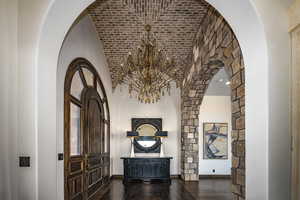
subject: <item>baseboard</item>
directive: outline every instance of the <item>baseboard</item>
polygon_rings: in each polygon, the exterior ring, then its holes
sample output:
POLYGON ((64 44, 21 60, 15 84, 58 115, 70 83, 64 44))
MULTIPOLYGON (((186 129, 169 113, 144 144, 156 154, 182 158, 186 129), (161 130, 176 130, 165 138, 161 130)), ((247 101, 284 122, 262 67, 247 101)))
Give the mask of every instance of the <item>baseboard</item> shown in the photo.
MULTIPOLYGON (((123 179, 124 177, 124 175, 113 175, 112 174, 111 179, 123 179)), ((171 175, 171 179, 180 179, 180 175, 171 175)))
POLYGON ((231 175, 199 175, 199 179, 231 179, 231 175))
POLYGON ((125 177, 122 175, 113 175, 112 174, 111 179, 123 179, 125 177))
MULTIPOLYGON (((231 175, 199 175, 199 179, 231 179, 231 175)), ((124 175, 113 175, 112 174, 111 179, 121 179, 121 181, 124 177, 124 175)), ((181 175, 171 175, 171 179, 181 179, 181 175)))
POLYGON ((177 174, 179 175, 171 175, 171 179, 180 179, 181 175, 177 174))

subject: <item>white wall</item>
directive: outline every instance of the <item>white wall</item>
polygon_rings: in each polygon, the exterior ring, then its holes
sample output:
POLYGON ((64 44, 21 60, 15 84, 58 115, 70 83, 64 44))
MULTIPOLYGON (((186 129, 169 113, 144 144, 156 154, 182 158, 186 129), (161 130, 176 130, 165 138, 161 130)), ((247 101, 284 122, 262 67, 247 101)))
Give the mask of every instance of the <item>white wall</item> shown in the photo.
MULTIPOLYGON (((66 38, 61 49, 58 65, 57 78, 57 146, 57 152, 64 152, 63 142, 64 144, 64 83, 66 72, 70 63, 76 58, 81 57, 85 58, 92 63, 97 70, 105 88, 110 108, 112 107, 111 104, 112 101, 111 96, 112 88, 110 75, 108 67, 105 56, 103 50, 103 46, 100 40, 92 22, 89 16, 85 16, 73 25, 66 38)), ((57 183, 58 199, 63 199, 64 190, 64 173, 63 175, 64 167, 64 162, 59 160, 58 164, 57 183)))
POLYGON ((232 131, 231 122, 231 96, 204 96, 202 103, 200 107, 199 118, 199 175, 231 175, 231 129, 232 131), (204 145, 203 140, 203 124, 205 122, 228 123, 228 159, 224 160, 211 160, 203 159, 203 149, 204 145), (215 173, 213 173, 213 169, 215 169, 215 173))
MULTIPOLYGON (((17 150, 19 155, 31 156, 31 168, 19 168, 19 173, 18 180, 15 180, 18 186, 18 190, 14 189, 13 193, 17 193, 19 197, 15 197, 14 199, 22 198, 22 199, 27 200, 38 199, 38 189, 40 188, 51 191, 50 187, 48 187, 40 183, 38 185, 38 170, 42 166, 38 166, 38 157, 37 146, 38 135, 43 135, 37 133, 37 122, 41 120, 41 118, 46 119, 50 113, 47 113, 43 116, 40 115, 40 120, 38 120, 37 109, 37 88, 39 87, 37 84, 37 70, 45 69, 43 65, 39 66, 37 65, 38 43, 40 36, 40 32, 42 28, 44 16, 53 0, 45 0, 41 1, 37 0, 25 0, 27 1, 18 0, 18 17, 17 21, 18 25, 17 29, 18 45, 18 61, 17 80, 15 80, 18 84, 18 100, 17 104, 18 114, 18 121, 17 125, 18 131, 18 142, 16 146, 11 147, 17 150)), ((51 156, 47 156, 47 160, 56 159, 56 152, 52 152, 51 156)), ((55 176, 48 176, 48 181, 55 176)), ((49 125, 53 127, 53 124, 47 120, 49 125)), ((54 80, 49 80, 49 84, 52 86, 51 82, 54 80)), ((48 173, 52 173, 54 172, 49 170, 48 173)), ((57 59, 56 61, 56 68, 57 66, 57 59)), ((57 95, 52 93, 51 95, 57 95)), ((43 104, 47 104, 45 101, 43 104)))
POLYGON ((0 25, 1 29, 0 34, 0 66, 1 70, 0 77, 0 150, 0 199, 10 200, 11 198, 17 199, 18 189, 17 180, 18 176, 17 144, 17 91, 17 24, 17 8, 18 4, 17 0, 2 0, 0 3, 0 25))
POLYGON ((291 139, 290 116, 290 83, 291 61, 291 55, 290 36, 288 30, 289 26, 287 9, 292 1, 293 0, 263 0, 254 0, 259 13, 261 14, 267 36, 268 49, 269 53, 269 69, 268 84, 269 112, 268 152, 269 152, 268 161, 269 173, 268 171, 269 191, 269 199, 275 200, 290 199, 291 195, 291 139), (270 4, 273 7, 270 9, 270 4))
POLYGON ((163 122, 163 129, 169 132, 167 137, 164 141, 165 154, 174 158, 171 161, 171 174, 180 174, 180 103, 180 90, 173 85, 171 92, 171 96, 165 95, 158 103, 152 104, 144 104, 140 103, 135 99, 129 97, 128 90, 124 85, 121 92, 119 86, 113 94, 112 123, 113 130, 112 131, 112 139, 111 143, 112 147, 113 164, 113 174, 118 175, 123 174, 123 163, 120 157, 129 155, 130 151, 130 140, 126 136, 126 131, 131 130, 131 118, 162 118, 163 122))

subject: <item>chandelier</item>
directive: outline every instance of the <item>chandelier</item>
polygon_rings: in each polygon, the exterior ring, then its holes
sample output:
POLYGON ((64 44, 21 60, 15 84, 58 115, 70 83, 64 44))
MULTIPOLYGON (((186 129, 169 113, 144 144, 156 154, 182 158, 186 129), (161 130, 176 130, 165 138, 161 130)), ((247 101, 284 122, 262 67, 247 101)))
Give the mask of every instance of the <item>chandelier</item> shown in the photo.
POLYGON ((156 40, 151 33, 151 26, 146 24, 145 28, 146 34, 142 37, 140 46, 133 53, 129 52, 125 62, 121 64, 117 78, 118 84, 124 84, 128 85, 130 97, 135 96, 141 103, 154 103, 160 100, 162 95, 163 97, 167 92, 170 96, 171 82, 174 80, 170 77, 176 77, 177 69, 176 70, 174 59, 168 58, 163 50, 158 48, 156 40))

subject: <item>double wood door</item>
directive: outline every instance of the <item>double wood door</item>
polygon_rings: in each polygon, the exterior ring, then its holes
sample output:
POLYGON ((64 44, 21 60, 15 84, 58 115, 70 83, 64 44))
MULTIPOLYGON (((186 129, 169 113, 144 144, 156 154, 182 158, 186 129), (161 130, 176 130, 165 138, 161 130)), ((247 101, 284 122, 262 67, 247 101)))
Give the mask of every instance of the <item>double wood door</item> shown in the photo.
POLYGON ((86 200, 99 199, 106 191, 109 180, 110 174, 109 170, 110 166, 109 143, 109 118, 107 100, 103 87, 97 73, 87 61, 79 59, 74 61, 71 65, 66 77, 65 90, 65 200, 86 200), (76 89, 72 90, 73 81, 75 81, 75 87, 83 89, 79 90, 76 89), (82 82, 82 87, 77 84, 82 82), (70 80, 70 84, 66 84, 68 80, 70 80), (78 76, 76 81, 76 73, 78 76))

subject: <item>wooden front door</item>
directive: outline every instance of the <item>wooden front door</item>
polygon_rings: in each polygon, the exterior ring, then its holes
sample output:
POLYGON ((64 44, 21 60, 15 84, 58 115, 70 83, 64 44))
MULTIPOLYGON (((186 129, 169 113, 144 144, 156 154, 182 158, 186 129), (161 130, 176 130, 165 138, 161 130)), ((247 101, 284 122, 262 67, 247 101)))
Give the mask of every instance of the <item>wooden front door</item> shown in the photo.
POLYGON ((107 170, 109 166, 109 156, 104 152, 105 146, 105 125, 104 110, 103 105, 99 96, 93 89, 88 89, 85 93, 83 102, 84 104, 84 122, 84 143, 85 159, 86 187, 86 193, 87 199, 96 199, 100 196, 103 191, 98 190, 109 181, 109 177, 107 175, 107 170))
POLYGON ((106 191, 109 181, 110 174, 109 133, 109 113, 106 95, 100 79, 96 71, 89 62, 83 59, 77 59, 71 63, 66 75, 65 86, 65 200, 86 200, 99 199, 106 191))

